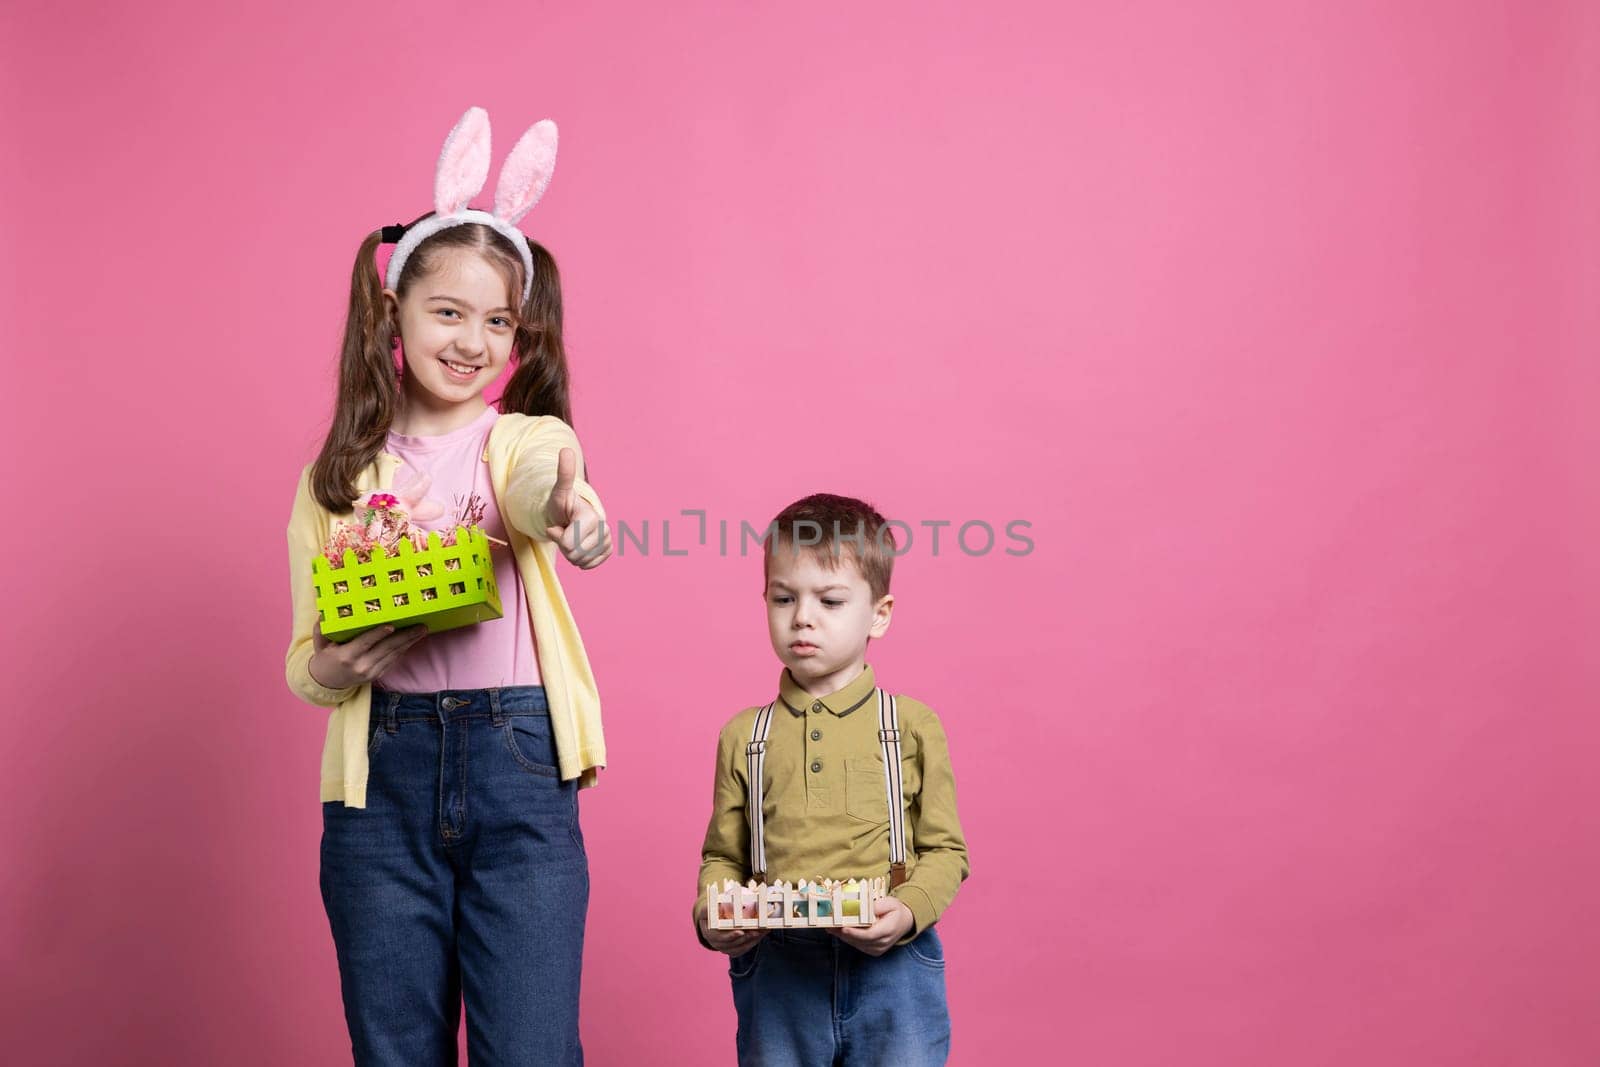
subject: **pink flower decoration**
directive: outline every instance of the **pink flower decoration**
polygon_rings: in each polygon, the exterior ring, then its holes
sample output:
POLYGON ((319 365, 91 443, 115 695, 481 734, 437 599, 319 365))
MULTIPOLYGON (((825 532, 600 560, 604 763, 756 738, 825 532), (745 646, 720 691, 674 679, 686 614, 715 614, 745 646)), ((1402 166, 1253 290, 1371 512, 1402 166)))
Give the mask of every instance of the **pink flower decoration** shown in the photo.
MULTIPOLYGON (((419 472, 413 479, 388 491, 373 492, 352 503, 353 518, 336 524, 324 546, 324 555, 335 569, 343 565, 344 551, 354 549, 360 562, 367 562, 377 547, 392 555, 402 540, 409 539, 418 550, 427 549, 428 532, 415 524, 444 515, 444 508, 439 502, 427 498, 426 494, 431 485, 431 477, 425 472, 419 472)), ((454 544, 454 530, 443 533, 442 545, 454 544)), ((481 509, 472 522, 481 521, 481 509)))

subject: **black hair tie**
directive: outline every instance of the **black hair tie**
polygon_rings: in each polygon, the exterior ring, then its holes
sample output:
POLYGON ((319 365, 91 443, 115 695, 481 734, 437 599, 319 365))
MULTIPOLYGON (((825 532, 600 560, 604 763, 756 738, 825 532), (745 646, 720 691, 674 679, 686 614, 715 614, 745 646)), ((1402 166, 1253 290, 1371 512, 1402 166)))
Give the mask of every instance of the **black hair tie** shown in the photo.
POLYGON ((381 227, 381 243, 388 244, 394 244, 399 242, 406 232, 407 227, 402 224, 381 227))

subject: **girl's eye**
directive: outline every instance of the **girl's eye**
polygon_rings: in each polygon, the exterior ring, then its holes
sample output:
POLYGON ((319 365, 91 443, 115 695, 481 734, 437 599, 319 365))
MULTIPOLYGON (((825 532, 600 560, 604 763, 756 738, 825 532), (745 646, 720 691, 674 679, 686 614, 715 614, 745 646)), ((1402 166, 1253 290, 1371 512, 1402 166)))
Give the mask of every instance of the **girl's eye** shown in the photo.
POLYGON ((454 309, 443 308, 445 309, 439 309, 439 314, 446 315, 459 315, 454 309))
POLYGON ((491 321, 501 327, 510 327, 511 325, 510 321, 502 317, 497 317, 491 321))
POLYGON ((782 594, 774 594, 771 600, 775 603, 781 604, 788 603, 792 598, 782 594))
POLYGON ((837 607, 842 605, 843 601, 835 599, 824 599, 822 602, 829 607, 837 607))

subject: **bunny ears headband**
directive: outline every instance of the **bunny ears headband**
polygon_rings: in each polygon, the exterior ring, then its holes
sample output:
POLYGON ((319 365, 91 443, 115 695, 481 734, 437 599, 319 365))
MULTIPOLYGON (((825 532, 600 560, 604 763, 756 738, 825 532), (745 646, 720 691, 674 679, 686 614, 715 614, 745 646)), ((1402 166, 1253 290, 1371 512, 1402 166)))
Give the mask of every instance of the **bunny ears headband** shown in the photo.
POLYGON ((533 259, 526 237, 515 225, 542 197, 552 176, 557 150, 557 126, 548 118, 533 125, 520 138, 503 165, 497 183, 492 213, 466 207, 485 185, 490 165, 490 130, 487 112, 474 106, 465 113, 446 138, 436 170, 434 192, 435 214, 407 228, 384 227, 383 240, 397 235, 397 245, 389 261, 386 276, 386 287, 396 289, 406 261, 424 239, 448 227, 476 222, 493 228, 516 247, 524 265, 522 301, 528 300, 533 280, 533 259))

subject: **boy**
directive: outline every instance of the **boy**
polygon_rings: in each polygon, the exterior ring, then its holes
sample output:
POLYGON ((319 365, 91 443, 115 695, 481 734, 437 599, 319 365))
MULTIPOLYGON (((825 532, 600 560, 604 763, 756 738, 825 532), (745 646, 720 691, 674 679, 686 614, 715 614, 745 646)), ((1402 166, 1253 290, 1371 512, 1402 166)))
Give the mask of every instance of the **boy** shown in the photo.
POLYGON ((880 693, 865 658, 868 641, 888 631, 894 600, 888 592, 894 555, 893 531, 878 512, 860 500, 818 493, 781 511, 765 544, 765 596, 771 644, 785 668, 771 709, 747 708, 723 727, 719 740, 713 806, 703 848, 695 922, 702 945, 727 954, 738 1021, 737 1047, 740 1064, 944 1064, 948 1054, 950 1029, 945 993, 943 951, 933 927, 969 870, 944 732, 935 713, 916 700, 880 693), (894 888, 877 901, 871 926, 823 929, 717 930, 706 928, 704 886, 754 878, 769 882, 883 877, 894 888), (904 816, 891 825, 886 752, 897 751, 904 816), (759 767, 761 815, 753 835, 748 807, 751 765, 759 767))

